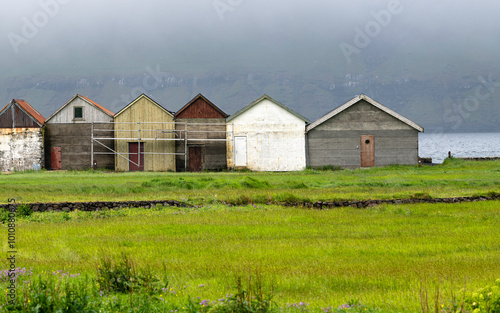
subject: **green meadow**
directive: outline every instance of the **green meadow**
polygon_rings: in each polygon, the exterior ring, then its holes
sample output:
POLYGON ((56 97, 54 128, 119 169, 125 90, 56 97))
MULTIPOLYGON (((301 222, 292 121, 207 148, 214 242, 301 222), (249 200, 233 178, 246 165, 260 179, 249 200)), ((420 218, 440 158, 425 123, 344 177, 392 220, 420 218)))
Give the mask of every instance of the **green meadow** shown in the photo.
POLYGON ((392 166, 380 168, 332 171, 307 170, 299 172, 277 173, 226 172, 216 173, 161 173, 149 172, 121 173, 96 171, 52 172, 36 172, 5 174, 0 175, 0 203, 6 203, 9 198, 14 198, 19 202, 29 203, 38 202, 93 201, 172 199, 194 204, 221 202, 237 204, 258 203, 264 204, 280 202, 383 199, 430 197, 434 198, 479 195, 485 195, 492 192, 500 192, 500 161, 474 162, 454 159, 448 160, 442 165, 432 167, 400 166, 392 166))
MULTIPOLYGON (((367 209, 341 208, 329 210, 314 210, 301 207, 285 207, 273 202, 294 200, 379 199, 422 196, 437 197, 484 195, 499 192, 500 162, 468 162, 452 159, 439 167, 414 167, 396 166, 363 170, 327 171, 308 170, 300 173, 253 173, 243 172, 187 174, 167 173, 47 172, 14 173, 0 176, 0 198, 19 197, 24 202, 159 199, 176 199, 192 204, 191 208, 157 207, 148 209, 132 208, 94 212, 44 212, 19 218, 16 228, 17 266, 31 268, 34 274, 20 276, 20 291, 51 284, 36 282, 36 277, 54 277, 68 272, 63 281, 71 281, 87 291, 93 305, 106 308, 102 312, 126 311, 135 312, 230 312, 214 304, 206 306, 203 301, 219 301, 235 292, 239 277, 246 289, 262 284, 261 294, 272 295, 279 312, 428 312, 432 311, 453 312, 453 307, 465 302, 462 289, 468 294, 482 287, 495 284, 500 272, 500 201, 484 201, 450 204, 379 205, 367 209), (142 305, 132 301, 135 288, 128 293, 104 290, 102 269, 107 263, 118 264, 128 257, 133 271, 157 277, 163 287, 141 294, 142 305), (245 203, 229 207, 223 202, 245 203)), ((44 293, 18 291, 26 309, 44 293)), ((52 300, 59 291, 62 301, 67 294, 54 282, 52 300)), ((0 269, 8 268, 7 258, 1 258, 0 269)), ((2 256, 8 253, 6 241, 2 240, 2 256)), ((0 276, 0 287, 7 286, 0 276)), ((108 269, 108 274, 119 269, 108 269)))

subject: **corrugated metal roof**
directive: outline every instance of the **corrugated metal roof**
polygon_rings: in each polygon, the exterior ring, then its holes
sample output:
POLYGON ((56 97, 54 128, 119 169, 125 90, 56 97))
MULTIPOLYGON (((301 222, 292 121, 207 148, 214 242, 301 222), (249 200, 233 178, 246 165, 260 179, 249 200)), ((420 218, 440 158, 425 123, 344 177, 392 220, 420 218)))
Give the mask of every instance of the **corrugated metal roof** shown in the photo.
POLYGON ((149 96, 143 93, 134 100, 129 104, 122 109, 117 113, 115 114, 115 118, 121 114, 143 97, 144 97, 150 100, 151 101, 161 109, 165 111, 167 113, 174 117, 174 112, 168 110, 161 105, 156 101, 149 96))
POLYGON ((279 102, 274 99, 266 94, 261 97, 243 108, 232 115, 225 120, 229 122, 238 116, 242 114, 251 108, 264 100, 268 100, 279 106, 290 113, 307 123, 311 122, 308 119, 296 112, 279 102))
POLYGON ((200 93, 196 96, 189 102, 176 113, 175 112, 175 117, 176 117, 180 114, 197 100, 200 98, 204 100, 205 101, 217 111, 226 118, 230 115, 227 114, 209 100, 204 96, 200 93))
POLYGON ((424 131, 423 127, 415 123, 392 110, 384 106, 366 95, 362 94, 355 97, 349 101, 325 115, 317 120, 306 127, 306 131, 309 131, 320 125, 326 121, 337 115, 358 102, 363 100, 392 116, 404 123, 414 128, 420 132, 424 131))
POLYGON ((0 112, 0 114, 12 104, 16 103, 23 110, 36 121, 39 126, 43 126, 44 122, 45 122, 45 118, 35 109, 26 101, 22 99, 13 99, 10 103, 5 106, 0 112))
POLYGON ((51 120, 51 119, 55 116, 63 109, 73 101, 77 98, 80 98, 86 102, 94 106, 102 111, 106 114, 113 118, 114 114, 114 113, 109 110, 98 104, 92 100, 84 96, 77 94, 75 96, 68 101, 63 105, 46 120, 47 121, 51 120))

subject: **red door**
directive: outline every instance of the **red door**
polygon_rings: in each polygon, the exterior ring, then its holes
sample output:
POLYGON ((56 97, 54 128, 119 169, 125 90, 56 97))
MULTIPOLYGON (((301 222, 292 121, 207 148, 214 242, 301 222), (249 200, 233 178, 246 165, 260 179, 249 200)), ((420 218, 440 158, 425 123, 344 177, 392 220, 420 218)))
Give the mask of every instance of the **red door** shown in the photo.
POLYGON ((130 158, 129 166, 129 170, 132 171, 144 171, 144 143, 140 142, 140 154, 139 151, 139 143, 135 142, 133 143, 129 143, 129 160, 130 158))
POLYGON ((362 135, 361 138, 361 167, 373 167, 375 164, 375 155, 374 140, 374 136, 372 135, 362 135))
POLYGON ((62 160, 61 151, 61 147, 52 147, 51 150, 51 166, 52 170, 61 170, 62 166, 62 160))
POLYGON ((202 151, 201 147, 189 147, 189 168, 190 172, 201 172, 202 170, 202 151))

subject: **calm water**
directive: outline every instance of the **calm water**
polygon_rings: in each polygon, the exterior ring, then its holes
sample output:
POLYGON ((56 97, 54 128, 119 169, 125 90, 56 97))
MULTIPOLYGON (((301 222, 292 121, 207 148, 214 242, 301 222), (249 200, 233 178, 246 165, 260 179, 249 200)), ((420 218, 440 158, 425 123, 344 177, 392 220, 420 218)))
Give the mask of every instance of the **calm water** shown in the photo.
POLYGON ((450 151, 454 157, 500 157, 500 133, 461 133, 457 134, 443 133, 445 134, 419 133, 419 157, 432 157, 434 163, 442 163, 444 159, 448 156, 448 151, 450 151))

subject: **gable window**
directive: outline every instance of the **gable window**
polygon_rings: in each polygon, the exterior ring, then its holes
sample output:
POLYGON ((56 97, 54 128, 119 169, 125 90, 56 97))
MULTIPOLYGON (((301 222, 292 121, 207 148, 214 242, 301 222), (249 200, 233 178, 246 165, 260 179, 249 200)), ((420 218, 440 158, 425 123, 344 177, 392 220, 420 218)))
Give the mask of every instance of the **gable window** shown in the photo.
POLYGON ((74 119, 83 119, 83 107, 74 107, 74 119))

